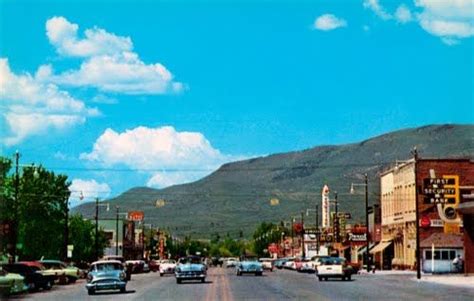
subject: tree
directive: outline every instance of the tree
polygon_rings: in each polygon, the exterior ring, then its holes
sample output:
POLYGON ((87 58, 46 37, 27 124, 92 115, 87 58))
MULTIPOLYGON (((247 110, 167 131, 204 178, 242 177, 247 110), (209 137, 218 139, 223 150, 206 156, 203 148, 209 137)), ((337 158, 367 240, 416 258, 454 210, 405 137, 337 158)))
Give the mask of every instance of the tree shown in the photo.
MULTIPOLYGON (((69 241, 74 247, 72 254, 72 261, 77 262, 85 261, 90 262, 95 261, 95 224, 89 220, 85 220, 80 214, 76 214, 71 216, 69 220, 69 241)), ((99 229, 99 256, 103 256, 103 250, 108 246, 109 242, 106 237, 105 232, 99 229)))

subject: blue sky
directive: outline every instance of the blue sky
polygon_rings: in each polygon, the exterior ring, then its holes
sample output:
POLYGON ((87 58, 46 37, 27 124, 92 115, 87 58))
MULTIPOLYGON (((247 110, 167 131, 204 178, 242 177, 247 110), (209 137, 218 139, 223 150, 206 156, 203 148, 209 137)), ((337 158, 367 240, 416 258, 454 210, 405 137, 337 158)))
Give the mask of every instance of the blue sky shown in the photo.
POLYGON ((223 163, 253 156, 303 149, 319 145, 355 142, 394 130, 436 123, 473 123, 473 61, 474 10, 472 0, 450 1, 417 0, 395 1, 373 0, 347 1, 11 1, 0 0, 0 43, 1 155, 12 157, 17 148, 22 155, 22 163, 35 163, 68 175, 73 182, 71 204, 78 205, 80 193, 87 200, 114 196, 134 186, 163 187, 200 178, 223 163))

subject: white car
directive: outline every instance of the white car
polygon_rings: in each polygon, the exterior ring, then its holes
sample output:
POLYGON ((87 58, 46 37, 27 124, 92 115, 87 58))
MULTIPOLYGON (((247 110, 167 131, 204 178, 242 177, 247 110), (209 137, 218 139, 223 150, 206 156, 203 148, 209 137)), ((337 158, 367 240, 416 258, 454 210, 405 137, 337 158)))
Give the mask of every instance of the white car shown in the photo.
POLYGON ((273 270, 273 259, 271 258, 261 258, 260 257, 259 262, 261 262, 264 270, 274 271, 273 270))
POLYGON ((175 273, 176 265, 176 261, 171 259, 163 259, 165 260, 161 260, 160 263, 159 270, 160 276, 163 276, 165 274, 173 274, 175 273))
POLYGON ((286 269, 296 270, 295 259, 296 258, 290 258, 289 260, 284 263, 283 267, 286 269))
POLYGON ((230 257, 232 258, 228 258, 226 262, 226 267, 235 267, 238 263, 239 262, 237 258, 230 257))
POLYGON ((324 280, 328 280, 328 278, 341 278, 342 280, 346 280, 350 281, 353 270, 351 266, 347 264, 346 259, 344 258, 333 257, 329 257, 321 260, 321 264, 317 266, 316 274, 319 280, 320 281, 324 280))

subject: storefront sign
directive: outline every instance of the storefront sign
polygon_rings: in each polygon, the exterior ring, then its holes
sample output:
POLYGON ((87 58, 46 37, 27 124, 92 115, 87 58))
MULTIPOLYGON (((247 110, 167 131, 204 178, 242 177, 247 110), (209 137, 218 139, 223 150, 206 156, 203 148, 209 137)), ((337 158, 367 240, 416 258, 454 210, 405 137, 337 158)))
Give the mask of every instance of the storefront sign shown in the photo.
POLYGON ((133 221, 143 221, 144 217, 144 212, 142 211, 129 211, 128 214, 128 220, 133 221))

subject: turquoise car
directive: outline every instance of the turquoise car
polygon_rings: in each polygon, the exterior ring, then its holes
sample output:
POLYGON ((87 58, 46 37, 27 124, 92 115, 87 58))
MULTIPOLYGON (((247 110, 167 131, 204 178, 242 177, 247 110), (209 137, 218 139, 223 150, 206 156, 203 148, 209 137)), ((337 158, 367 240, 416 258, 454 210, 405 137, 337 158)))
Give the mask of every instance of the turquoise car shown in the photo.
POLYGON ((205 281, 207 270, 206 266, 202 262, 201 258, 198 256, 188 256, 179 259, 178 263, 175 270, 175 275, 177 283, 180 284, 184 280, 200 280, 203 284, 205 281))
POLYGON ((0 267, 0 297, 6 297, 10 295, 24 292, 28 291, 28 287, 24 281, 24 277, 18 274, 13 273, 9 273, 0 267))
POLYGON ((241 276, 242 274, 247 273, 255 274, 255 276, 261 276, 263 273, 263 266, 261 262, 259 262, 257 258, 246 258, 242 260, 237 264, 236 269, 237 276, 241 276))
POLYGON ((123 265, 120 261, 112 260, 106 261, 98 261, 91 264, 87 279, 86 289, 87 289, 89 295, 94 295, 97 291, 106 290, 120 290, 121 294, 126 292, 127 279, 126 281, 126 273, 123 265))

